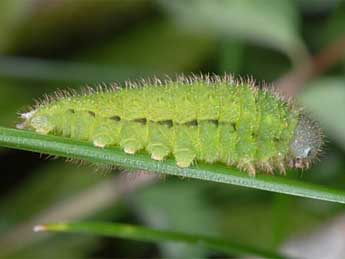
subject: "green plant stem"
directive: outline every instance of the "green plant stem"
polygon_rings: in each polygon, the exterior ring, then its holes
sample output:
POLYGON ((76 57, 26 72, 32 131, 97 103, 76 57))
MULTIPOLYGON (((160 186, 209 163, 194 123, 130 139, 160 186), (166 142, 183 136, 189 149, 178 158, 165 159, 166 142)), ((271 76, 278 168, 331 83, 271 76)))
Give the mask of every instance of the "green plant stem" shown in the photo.
POLYGON ((258 249, 251 247, 245 246, 217 238, 194 234, 189 234, 185 233, 151 229, 139 226, 113 223, 107 223, 83 222, 85 223, 55 224, 39 225, 34 228, 35 231, 49 231, 60 232, 79 233, 105 236, 122 238, 141 241, 162 242, 177 242, 203 246, 214 250, 220 252, 232 255, 249 255, 262 258, 284 258, 283 256, 273 252, 258 249))
POLYGON ((327 187, 286 178, 279 176, 259 175, 255 177, 251 177, 235 168, 231 168, 216 164, 200 164, 190 168, 183 169, 176 167, 174 160, 169 160, 162 162, 152 160, 148 155, 144 154, 129 155, 125 153, 118 148, 107 148, 101 149, 96 147, 89 143, 77 141, 61 137, 41 135, 31 132, 5 128, 0 127, 0 146, 48 154, 51 155, 83 160, 99 164, 112 165, 130 169, 143 170, 160 173, 210 181, 231 184, 275 192, 310 198, 341 203, 345 203, 345 192, 340 190, 332 189, 327 187))

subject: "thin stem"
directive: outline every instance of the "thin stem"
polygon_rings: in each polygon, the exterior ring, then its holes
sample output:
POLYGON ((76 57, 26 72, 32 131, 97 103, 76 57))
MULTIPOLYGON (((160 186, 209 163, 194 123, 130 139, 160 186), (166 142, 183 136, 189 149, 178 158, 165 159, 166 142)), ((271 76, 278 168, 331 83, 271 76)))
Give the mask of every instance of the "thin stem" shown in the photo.
POLYGON ((239 244, 218 238, 205 236, 196 234, 191 234, 162 230, 157 230, 134 225, 111 223, 107 223, 83 222, 85 223, 57 224, 51 224, 35 226, 34 231, 38 232, 45 231, 65 232, 74 233, 83 233, 95 235, 101 235, 111 237, 116 237, 134 240, 154 242, 176 242, 207 247, 213 250, 231 255, 249 255, 262 258, 283 258, 285 257, 274 252, 259 249, 239 244))
POLYGON ((345 203, 345 192, 327 187, 295 180, 292 180, 282 176, 257 175, 256 177, 251 177, 246 173, 239 171, 238 169, 216 164, 199 164, 193 167, 183 169, 176 167, 175 161, 169 160, 162 162, 152 160, 148 155, 144 154, 129 155, 123 152, 118 148, 108 148, 100 149, 87 142, 82 142, 60 137, 41 135, 28 131, 23 131, 12 129, 0 128, 0 145, 6 147, 36 152, 44 153, 55 156, 60 156, 80 160, 91 161, 89 162, 116 166, 138 170, 142 170, 165 174, 217 182, 236 185, 298 196, 341 203, 345 203))

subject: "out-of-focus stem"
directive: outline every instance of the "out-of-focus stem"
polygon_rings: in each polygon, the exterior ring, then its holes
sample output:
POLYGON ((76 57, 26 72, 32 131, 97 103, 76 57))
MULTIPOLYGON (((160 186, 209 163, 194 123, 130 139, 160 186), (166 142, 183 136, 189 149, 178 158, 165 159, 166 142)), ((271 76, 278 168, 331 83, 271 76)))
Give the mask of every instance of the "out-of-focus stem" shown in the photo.
POLYGON ((281 92, 288 96, 294 96, 302 89, 306 82, 315 77, 325 72, 334 65, 338 63, 342 59, 345 57, 345 34, 324 48, 320 53, 315 56, 310 60, 305 61, 299 65, 293 70, 284 76, 279 79, 276 84, 277 89, 281 92))

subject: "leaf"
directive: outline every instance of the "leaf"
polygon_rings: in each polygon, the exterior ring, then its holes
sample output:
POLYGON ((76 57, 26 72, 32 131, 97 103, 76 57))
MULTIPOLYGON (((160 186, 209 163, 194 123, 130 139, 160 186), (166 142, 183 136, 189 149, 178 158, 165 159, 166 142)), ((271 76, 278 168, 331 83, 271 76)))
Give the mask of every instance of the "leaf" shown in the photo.
POLYGON ((165 0, 160 0, 159 3, 170 13, 175 17, 177 22, 181 27, 190 29, 196 32, 204 34, 216 33, 222 37, 226 37, 245 40, 267 46, 281 51, 286 54, 294 60, 299 60, 301 54, 305 57, 305 47, 298 33, 298 16, 297 9, 293 1, 270 0, 254 1, 243 0, 225 1, 210 1, 206 0, 190 1, 185 1, 177 0, 173 1, 165 0))
POLYGON ((275 192, 341 203, 345 203, 345 192, 340 190, 333 189, 326 187, 289 179, 285 177, 262 175, 255 177, 251 177, 237 169, 215 164, 211 165, 203 164, 190 168, 178 168, 173 160, 168 160, 164 162, 155 161, 151 159, 145 154, 128 155, 118 148, 108 148, 100 149, 87 142, 82 142, 60 137, 53 136, 41 135, 28 131, 24 131, 0 127, 0 145, 5 147, 50 154, 50 155, 59 156, 89 161, 95 163, 107 165, 114 165, 125 168, 150 171, 165 174, 192 178, 237 185, 275 192))
POLYGON ((52 3, 48 1, 43 1, 38 4, 36 0, 2 0, 0 3, 0 53, 12 54, 25 53, 29 52, 41 56, 44 54, 51 54, 68 46, 72 43, 79 46, 96 38, 108 33, 107 28, 114 34, 133 19, 138 19, 147 14, 150 8, 150 2, 146 0, 118 1, 107 1, 77 0, 71 1, 65 0, 61 0, 57 3, 52 3))
POLYGON ((283 258, 283 256, 270 251, 266 251, 238 244, 217 238, 193 234, 185 234, 187 233, 158 230, 137 226, 124 224, 110 223, 100 223, 88 222, 90 223, 51 224, 43 225, 39 225, 34 228, 35 231, 54 231, 59 232, 82 233, 86 233, 96 235, 101 235, 111 237, 116 237, 134 240, 157 242, 180 242, 195 245, 201 245, 219 252, 234 255, 251 255, 262 258, 283 258))
POLYGON ((300 100, 302 103, 310 112, 315 118, 319 120, 322 126, 327 132, 330 138, 336 141, 336 143, 344 148, 345 150, 345 87, 344 89, 345 79, 340 77, 336 77, 332 78, 324 78, 310 83, 308 89, 300 96, 300 100))
POLYGON ((160 22, 142 26, 132 32, 126 33, 123 39, 117 39, 108 41, 102 46, 85 51, 80 51, 73 59, 73 61, 59 61, 39 58, 17 57, 0 57, 0 77, 28 80, 27 79, 67 82, 70 87, 70 83, 99 83, 126 80, 134 77, 141 78, 153 75, 173 74, 173 73, 198 69, 204 60, 215 52, 215 45, 212 39, 186 32, 167 22, 160 22))
POLYGON ((76 61, 87 62, 92 62, 98 64, 104 64, 113 65, 120 68, 123 66, 137 68, 145 68, 152 71, 152 74, 158 74, 173 73, 193 70, 197 70, 206 59, 216 52, 216 44, 212 37, 207 37, 195 34, 176 27, 173 23, 166 21, 156 21, 144 25, 138 26, 134 30, 124 34, 120 39, 116 38, 107 42, 101 46, 90 50, 82 51, 76 56, 76 61))

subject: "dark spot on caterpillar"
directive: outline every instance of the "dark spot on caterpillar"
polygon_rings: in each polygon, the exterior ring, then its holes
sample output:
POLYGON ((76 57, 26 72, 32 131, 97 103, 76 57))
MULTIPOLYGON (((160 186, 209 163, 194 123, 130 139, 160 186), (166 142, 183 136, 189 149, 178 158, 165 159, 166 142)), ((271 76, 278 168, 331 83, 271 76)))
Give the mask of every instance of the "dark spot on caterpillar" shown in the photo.
POLYGON ((88 114, 93 117, 97 117, 96 116, 95 112, 91 111, 88 111, 88 114))
POLYGON ((147 121, 147 119, 145 118, 141 118, 133 120, 134 122, 139 123, 143 125, 146 125, 147 121))
POLYGON ((273 139, 274 142, 279 142, 281 140, 279 138, 275 137, 273 139))
POLYGON ((230 124, 233 128, 235 132, 237 129, 237 124, 235 122, 231 122, 230 124))
POLYGON ((258 136, 259 135, 255 132, 252 132, 251 135, 253 138, 257 138, 258 136))
POLYGON ((119 121, 122 119, 118 116, 113 116, 108 119, 110 119, 115 121, 119 121))
POLYGON ((189 126, 198 126, 198 121, 196 120, 190 120, 192 121, 185 122, 184 125, 189 126))
POLYGON ((309 157, 310 155, 311 157, 312 151, 310 148, 307 152, 307 156, 309 157))
POLYGON ((163 121, 158 121, 157 123, 161 125, 165 125, 169 128, 173 127, 173 121, 171 120, 165 120, 163 121))
POLYGON ((67 111, 73 114, 75 113, 75 110, 73 109, 68 109, 67 111))

